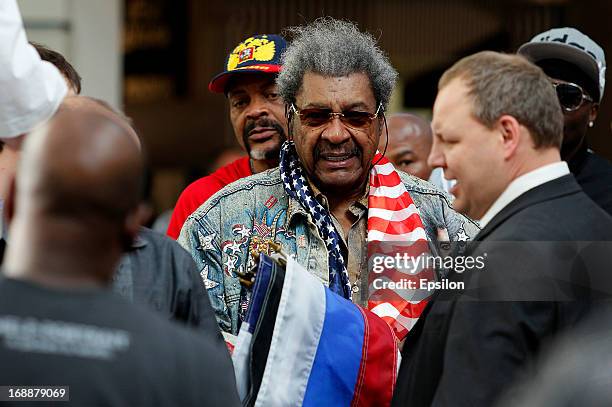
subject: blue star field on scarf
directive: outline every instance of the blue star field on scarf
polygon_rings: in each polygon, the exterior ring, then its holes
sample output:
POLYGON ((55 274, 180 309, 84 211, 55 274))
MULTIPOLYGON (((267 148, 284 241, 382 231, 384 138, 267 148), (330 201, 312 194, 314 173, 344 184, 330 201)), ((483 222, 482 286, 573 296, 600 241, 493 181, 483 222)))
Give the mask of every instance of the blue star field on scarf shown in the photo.
POLYGON ((348 274, 343 256, 339 245, 340 237, 332 221, 330 213, 315 199, 298 158, 293 141, 285 141, 281 149, 279 168, 285 191, 302 205, 313 218, 320 236, 325 242, 328 253, 329 265, 329 289, 347 299, 351 299, 351 289, 348 274))

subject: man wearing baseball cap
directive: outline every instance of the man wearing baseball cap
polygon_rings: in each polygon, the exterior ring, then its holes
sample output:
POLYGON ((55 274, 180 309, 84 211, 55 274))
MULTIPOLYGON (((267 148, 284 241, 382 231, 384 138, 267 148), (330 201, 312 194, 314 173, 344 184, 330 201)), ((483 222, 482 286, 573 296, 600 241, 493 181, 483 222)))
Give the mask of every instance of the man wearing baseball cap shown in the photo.
POLYGON ((612 215, 612 163, 590 150, 586 136, 587 129, 593 126, 604 93, 606 64, 604 50, 587 36, 575 29, 566 27, 553 29, 539 34, 518 49, 518 53, 537 65, 547 74, 556 90, 558 98, 564 114, 564 130, 561 158, 568 162, 569 168, 587 195, 608 213, 612 215))
POLYGON ((225 70, 213 78, 209 84, 209 91, 216 93, 224 93, 228 99, 230 111, 230 118, 237 141, 248 152, 248 157, 243 157, 192 183, 181 194, 176 204, 166 233, 176 240, 187 217, 216 192, 225 186, 239 179, 277 166, 281 144, 286 138, 287 126, 284 114, 284 104, 279 96, 275 80, 281 68, 280 58, 286 47, 286 41, 279 35, 256 35, 246 39, 235 47, 226 60, 225 70))

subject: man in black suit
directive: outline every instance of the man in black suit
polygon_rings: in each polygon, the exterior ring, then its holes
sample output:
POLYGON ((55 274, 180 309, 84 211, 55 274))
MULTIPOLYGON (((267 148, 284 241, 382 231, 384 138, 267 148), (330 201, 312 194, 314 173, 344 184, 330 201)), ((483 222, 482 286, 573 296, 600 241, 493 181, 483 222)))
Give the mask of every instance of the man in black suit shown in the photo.
POLYGON ((595 294, 591 288, 596 280, 601 291, 606 290, 604 268, 594 262, 601 260, 601 241, 612 241, 612 219, 584 193, 560 157, 563 117, 553 86, 542 71, 521 57, 490 52, 482 52, 460 60, 442 76, 433 112, 434 142, 429 160, 434 167, 442 167, 447 177, 456 179, 456 185, 449 191, 455 195, 455 209, 475 219, 480 219, 482 230, 465 254, 473 257, 484 256, 486 268, 470 272, 449 274, 448 279, 465 283, 465 290, 437 292, 404 343, 400 370, 393 405, 490 406, 512 384, 557 334, 581 319, 591 308, 595 294))

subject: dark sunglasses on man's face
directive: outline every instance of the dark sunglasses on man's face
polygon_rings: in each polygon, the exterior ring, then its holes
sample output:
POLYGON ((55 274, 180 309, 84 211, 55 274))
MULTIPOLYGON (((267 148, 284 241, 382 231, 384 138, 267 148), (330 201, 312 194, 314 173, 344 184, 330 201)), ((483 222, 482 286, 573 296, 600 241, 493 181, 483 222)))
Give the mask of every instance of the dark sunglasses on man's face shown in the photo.
POLYGON ((363 129, 369 126, 373 120, 377 117, 382 107, 382 102, 374 114, 367 112, 355 110, 350 110, 339 112, 335 112, 327 108, 310 108, 298 110, 294 104, 290 106, 293 112, 298 115, 302 124, 309 127, 319 127, 324 125, 336 117, 340 118, 341 122, 350 127, 356 129, 363 129))
POLYGON ((552 83, 555 88, 561 107, 568 112, 574 111, 580 108, 584 102, 584 101, 593 102, 593 99, 578 85, 573 83, 552 81, 552 83))

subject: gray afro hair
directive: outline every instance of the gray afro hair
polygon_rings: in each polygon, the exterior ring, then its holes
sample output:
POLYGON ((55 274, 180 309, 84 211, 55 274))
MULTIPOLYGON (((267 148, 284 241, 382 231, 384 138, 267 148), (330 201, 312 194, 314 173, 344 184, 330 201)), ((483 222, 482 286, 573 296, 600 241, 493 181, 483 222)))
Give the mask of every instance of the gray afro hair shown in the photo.
POLYGON ((293 40, 282 56, 282 69, 277 79, 280 95, 287 104, 294 103, 296 95, 302 84, 304 74, 308 71, 331 77, 340 77, 359 72, 365 73, 369 77, 376 102, 387 106, 398 75, 381 49, 377 46, 376 41, 372 35, 360 32, 355 24, 347 21, 337 20, 330 17, 316 19, 313 23, 304 26, 290 27, 285 30, 287 36, 292 36, 293 40))

